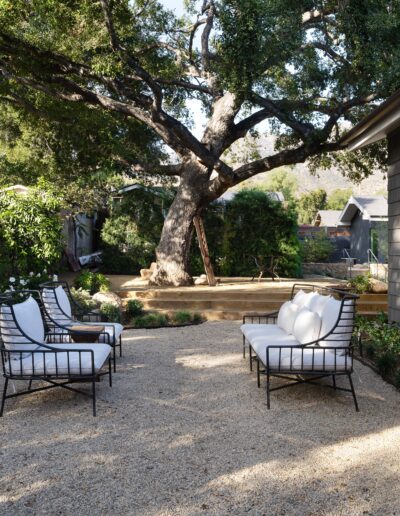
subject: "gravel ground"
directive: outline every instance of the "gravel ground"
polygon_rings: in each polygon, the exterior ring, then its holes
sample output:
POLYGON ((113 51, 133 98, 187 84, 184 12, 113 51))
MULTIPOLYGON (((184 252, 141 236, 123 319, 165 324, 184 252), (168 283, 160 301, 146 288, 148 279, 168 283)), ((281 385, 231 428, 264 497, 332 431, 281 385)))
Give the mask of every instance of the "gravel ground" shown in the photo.
POLYGON ((0 427, 0 514, 99 515, 127 514, 142 515, 313 515, 360 514, 383 515, 400 514, 400 394, 369 369, 357 363, 354 379, 361 410, 356 414, 350 395, 312 386, 301 386, 272 393, 272 408, 267 412, 265 390, 257 389, 255 374, 249 374, 247 362, 241 358, 241 340, 237 322, 210 322, 199 326, 174 329, 126 331, 124 341, 124 357, 120 360, 112 389, 104 379, 99 385, 98 417, 93 419, 89 400, 59 389, 8 401, 0 427))

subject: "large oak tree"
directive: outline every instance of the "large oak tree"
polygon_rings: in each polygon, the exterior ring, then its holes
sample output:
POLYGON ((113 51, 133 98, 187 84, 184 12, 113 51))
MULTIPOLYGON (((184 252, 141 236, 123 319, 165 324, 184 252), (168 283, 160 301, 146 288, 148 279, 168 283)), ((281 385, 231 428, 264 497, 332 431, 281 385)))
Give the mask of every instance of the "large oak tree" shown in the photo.
MULTIPOLYGON (((112 156, 134 172, 180 176, 180 185, 164 225, 157 251, 157 268, 152 279, 155 284, 188 285, 191 281, 187 268, 194 216, 229 188, 259 173, 308 160, 314 164, 330 164, 332 153, 341 150, 340 139, 344 120, 354 122, 364 115, 370 105, 392 93, 400 85, 400 2, 396 0, 221 0, 187 1, 188 14, 179 20, 154 0, 0 0, 0 96, 4 102, 15 102, 31 111, 39 94, 59 101, 116 114, 121 117, 121 129, 135 119, 154 133, 174 154, 171 164, 112 156), (237 167, 228 166, 223 153, 259 125, 276 136, 275 152, 237 167), (200 139, 191 132, 190 99, 200 99, 208 119, 200 139)), ((381 157, 379 150, 373 148, 368 155, 338 156, 334 158, 351 171, 366 170, 381 157)))

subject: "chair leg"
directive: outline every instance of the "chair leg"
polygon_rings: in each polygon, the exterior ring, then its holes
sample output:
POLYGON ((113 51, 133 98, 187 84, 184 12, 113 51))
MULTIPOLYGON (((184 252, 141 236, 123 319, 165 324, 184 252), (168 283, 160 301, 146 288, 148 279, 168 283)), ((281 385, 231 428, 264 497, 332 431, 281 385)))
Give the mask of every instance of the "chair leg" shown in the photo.
POLYGON ((96 385, 95 377, 92 381, 92 398, 93 414, 94 418, 96 415, 96 389, 95 385, 96 385))
POLYGON ((268 370, 266 372, 266 382, 267 400, 267 409, 270 409, 270 376, 268 370))
POLYGON ((116 343, 114 343, 113 350, 113 364, 114 372, 116 372, 116 343))
POLYGON ((335 375, 332 375, 333 387, 335 391, 336 389, 336 380, 335 375))
POLYGON ((359 410, 359 408, 357 400, 353 383, 351 376, 351 373, 349 373, 348 376, 350 385, 353 398, 355 406, 357 413, 359 410))
POLYGON ((246 344, 245 337, 243 334, 243 357, 245 360, 246 352, 246 344))
POLYGON ((257 385, 259 389, 260 387, 260 362, 257 358, 256 363, 257 361, 257 385))
POLYGON ((252 349, 250 344, 249 347, 249 361, 250 371, 253 371, 253 364, 252 349))
POLYGON ((3 391, 1 404, 0 411, 0 417, 4 416, 3 415, 4 406, 7 392, 8 382, 8 378, 6 378, 5 381, 3 391))
POLYGON ((111 354, 109 357, 109 372, 108 370, 109 376, 109 386, 112 387, 112 369, 111 358, 111 354))
POLYGON ((122 357, 122 337, 120 334, 119 339, 119 345, 120 357, 122 357))

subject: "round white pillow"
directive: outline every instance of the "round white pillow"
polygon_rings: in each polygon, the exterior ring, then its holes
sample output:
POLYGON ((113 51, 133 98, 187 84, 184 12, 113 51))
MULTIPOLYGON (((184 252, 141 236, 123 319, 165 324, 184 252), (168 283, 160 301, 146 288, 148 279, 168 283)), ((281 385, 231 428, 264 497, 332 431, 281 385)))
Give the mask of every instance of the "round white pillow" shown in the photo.
POLYGON ((278 314, 277 322, 277 326, 284 330, 287 334, 292 334, 293 328, 294 323, 298 313, 299 309, 298 305, 290 301, 286 301, 281 307, 278 314))
POLYGON ((305 344, 310 343, 318 339, 320 331, 321 323, 321 319, 317 313, 310 311, 308 308, 304 307, 299 310, 299 311, 295 320, 293 328, 293 335, 301 344, 305 344))

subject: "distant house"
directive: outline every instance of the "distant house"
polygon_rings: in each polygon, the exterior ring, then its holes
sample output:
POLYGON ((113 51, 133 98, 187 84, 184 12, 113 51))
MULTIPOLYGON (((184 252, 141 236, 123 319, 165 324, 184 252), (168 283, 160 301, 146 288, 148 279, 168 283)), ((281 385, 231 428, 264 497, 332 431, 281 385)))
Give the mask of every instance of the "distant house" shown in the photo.
POLYGON ((340 210, 320 210, 317 214, 314 221, 314 225, 317 226, 333 228, 337 227, 342 211, 340 210))
MULTIPOLYGON (((232 200, 238 192, 239 191, 232 190, 228 190, 220 196, 218 200, 220 202, 228 202, 232 200)), ((269 192, 265 191, 264 193, 272 200, 283 203, 285 200, 284 196, 282 192, 269 192)))
POLYGON ((338 226, 348 228, 350 233, 350 253, 351 257, 356 258, 359 263, 364 263, 368 261, 368 250, 372 250, 380 262, 386 263, 388 255, 388 203, 385 197, 381 196, 362 197, 358 196, 352 196, 349 200, 342 212, 339 219, 338 226))

